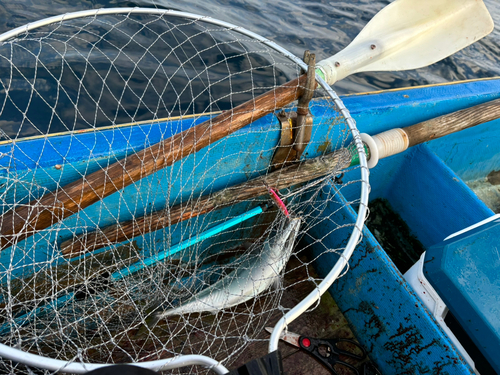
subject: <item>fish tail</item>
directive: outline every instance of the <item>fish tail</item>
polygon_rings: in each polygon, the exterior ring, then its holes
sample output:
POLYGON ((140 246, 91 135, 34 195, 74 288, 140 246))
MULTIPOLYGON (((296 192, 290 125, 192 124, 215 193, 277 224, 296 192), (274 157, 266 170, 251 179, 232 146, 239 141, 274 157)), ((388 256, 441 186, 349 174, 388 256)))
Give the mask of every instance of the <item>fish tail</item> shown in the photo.
POLYGON ((150 329, 154 328, 158 323, 158 322, 166 317, 165 312, 165 311, 163 312, 157 312, 152 315, 146 322, 146 323, 150 329))

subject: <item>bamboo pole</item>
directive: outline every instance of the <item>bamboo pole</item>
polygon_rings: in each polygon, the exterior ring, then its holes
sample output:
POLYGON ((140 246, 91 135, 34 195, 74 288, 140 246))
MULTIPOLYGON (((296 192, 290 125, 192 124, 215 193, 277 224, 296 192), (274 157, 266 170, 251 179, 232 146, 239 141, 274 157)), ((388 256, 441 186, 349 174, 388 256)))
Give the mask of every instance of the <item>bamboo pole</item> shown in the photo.
POLYGON ((461 110, 432 119, 410 126, 403 128, 409 139, 409 147, 454 133, 484 123, 500 118, 500 99, 497 99, 461 110))
POLYGON ((413 146, 473 127, 500 118, 500 99, 496 99, 478 105, 447 114, 403 128, 394 128, 372 136, 365 134, 360 135, 370 150, 370 158, 367 165, 372 168, 377 164, 379 159, 400 153, 413 146))
POLYGON ((268 174, 225 189, 213 194, 201 197, 200 199, 161 210, 145 216, 105 228, 101 231, 90 232, 64 242, 61 246, 63 255, 70 258, 139 236, 215 210, 223 208, 248 199, 268 194, 268 188, 281 189, 320 177, 335 171, 339 171, 349 166, 351 162, 351 150, 344 148, 327 155, 311 159, 280 169, 268 174))

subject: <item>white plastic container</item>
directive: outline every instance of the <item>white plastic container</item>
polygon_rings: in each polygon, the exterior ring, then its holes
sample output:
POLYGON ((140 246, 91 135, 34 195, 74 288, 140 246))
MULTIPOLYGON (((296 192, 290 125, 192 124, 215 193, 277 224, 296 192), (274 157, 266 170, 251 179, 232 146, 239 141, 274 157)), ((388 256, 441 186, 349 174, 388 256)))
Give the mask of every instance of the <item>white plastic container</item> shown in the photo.
POLYGON ((423 272, 423 264, 425 256, 425 251, 418 260, 404 275, 404 277, 424 304, 432 314, 439 324, 455 345, 469 365, 471 366, 476 374, 479 374, 472 359, 453 333, 445 323, 445 319, 448 309, 446 305, 439 296, 432 286, 426 279, 423 272))

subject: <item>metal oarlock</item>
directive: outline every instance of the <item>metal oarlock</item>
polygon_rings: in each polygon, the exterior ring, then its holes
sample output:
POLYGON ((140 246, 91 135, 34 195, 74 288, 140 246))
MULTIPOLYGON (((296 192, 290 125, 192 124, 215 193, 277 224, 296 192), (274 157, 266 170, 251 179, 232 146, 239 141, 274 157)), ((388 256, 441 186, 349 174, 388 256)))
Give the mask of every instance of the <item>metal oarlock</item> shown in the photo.
POLYGON ((275 152, 273 157, 272 164, 272 168, 279 168, 283 167, 286 163, 295 160, 296 151, 293 149, 294 135, 293 133, 295 128, 297 113, 292 111, 288 112, 282 111, 276 114, 276 115, 281 127, 280 143, 275 152))
POLYGON ((281 125, 281 135, 280 144, 277 148, 273 158, 272 164, 274 168, 278 168, 291 161, 299 160, 311 138, 313 119, 309 109, 309 103, 313 96, 316 87, 315 74, 315 55, 306 50, 304 53, 304 61, 308 66, 306 85, 304 94, 299 99, 297 107, 297 112, 291 111, 287 112, 281 111, 276 115, 281 125))
POLYGON ((316 60, 315 55, 306 50, 304 54, 304 60, 308 65, 306 88, 305 92, 299 99, 297 109, 297 115, 296 128, 293 147, 296 152, 295 158, 298 160, 301 156, 307 145, 310 140, 312 129, 312 117, 309 111, 309 103, 313 96, 316 87, 315 72, 315 64, 316 60))

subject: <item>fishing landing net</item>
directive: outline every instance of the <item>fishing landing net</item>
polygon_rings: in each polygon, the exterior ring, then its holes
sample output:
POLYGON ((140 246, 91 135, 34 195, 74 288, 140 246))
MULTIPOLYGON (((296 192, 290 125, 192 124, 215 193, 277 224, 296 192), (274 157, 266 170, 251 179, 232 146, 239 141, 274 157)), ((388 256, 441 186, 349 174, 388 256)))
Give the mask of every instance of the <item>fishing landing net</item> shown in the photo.
POLYGON ((367 186, 366 167, 355 166, 361 144, 352 120, 333 91, 319 87, 308 105, 311 116, 296 115, 298 99, 307 89, 302 69, 308 66, 273 43, 240 28, 208 18, 172 11, 122 8, 68 14, 28 25, 1 36, 0 55, 0 344, 0 372, 28 373, 85 372, 99 364, 138 363, 157 370, 184 366, 179 373, 208 371, 185 359, 191 355, 206 356, 227 367, 252 343, 261 340, 264 327, 275 323, 294 307, 281 304, 283 295, 303 284, 317 297, 321 280, 308 274, 308 266, 327 255, 339 259, 333 280, 340 274, 360 235, 366 202, 359 192, 367 186), (280 85, 287 87, 284 101, 280 85))

